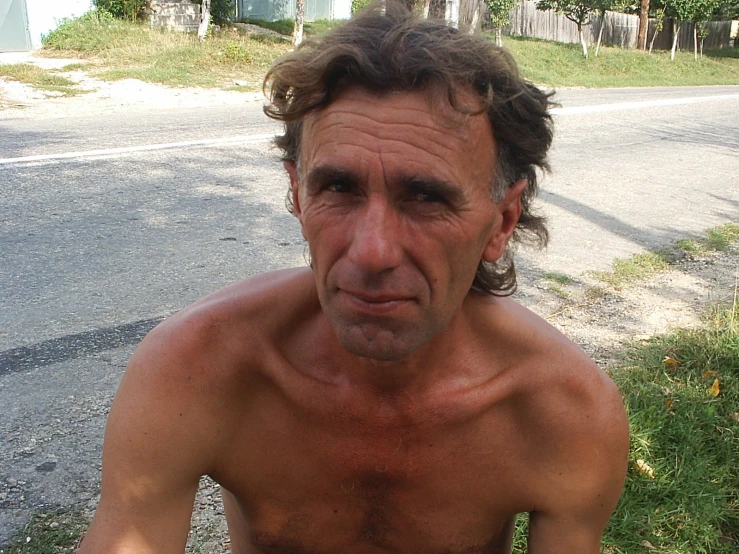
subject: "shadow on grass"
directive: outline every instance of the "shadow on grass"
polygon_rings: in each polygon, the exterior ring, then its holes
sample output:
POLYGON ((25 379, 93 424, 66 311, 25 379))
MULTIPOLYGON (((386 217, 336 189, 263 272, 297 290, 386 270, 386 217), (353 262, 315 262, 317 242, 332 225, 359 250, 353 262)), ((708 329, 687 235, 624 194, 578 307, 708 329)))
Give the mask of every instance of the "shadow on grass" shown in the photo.
POLYGON ((730 48, 711 50, 704 51, 704 57, 715 58, 720 58, 724 59, 728 58, 733 59, 739 59, 739 47, 730 48))

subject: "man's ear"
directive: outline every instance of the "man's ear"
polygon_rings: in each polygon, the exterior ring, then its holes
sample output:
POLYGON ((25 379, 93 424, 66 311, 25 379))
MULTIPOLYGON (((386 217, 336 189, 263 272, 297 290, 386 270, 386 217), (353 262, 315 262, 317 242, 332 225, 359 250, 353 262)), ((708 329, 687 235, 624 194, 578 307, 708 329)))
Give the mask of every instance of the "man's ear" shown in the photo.
POLYGON ((527 179, 520 179, 508 187, 502 200, 497 203, 497 208, 496 219, 491 237, 483 253, 482 259, 487 262, 492 263, 496 261, 502 257, 519 220, 522 210, 521 197, 527 186, 527 179))
POLYGON ((301 213, 299 198, 299 176, 297 167, 295 163, 291 161, 284 161, 283 166, 289 175, 291 194, 291 199, 293 210, 296 216, 302 222, 301 217, 301 213))

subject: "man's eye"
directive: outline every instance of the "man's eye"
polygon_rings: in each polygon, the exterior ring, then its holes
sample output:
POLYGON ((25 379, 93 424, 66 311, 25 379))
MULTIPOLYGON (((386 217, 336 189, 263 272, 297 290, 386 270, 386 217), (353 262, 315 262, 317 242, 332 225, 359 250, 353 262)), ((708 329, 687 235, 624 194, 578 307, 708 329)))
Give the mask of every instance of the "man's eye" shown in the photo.
POLYGON ((349 183, 337 181, 333 182, 330 182, 325 185, 323 189, 330 192, 339 193, 345 193, 352 192, 353 186, 349 183))
POLYGON ((447 203, 445 198, 441 195, 436 193, 430 192, 416 192, 408 199, 414 202, 427 203, 447 203))

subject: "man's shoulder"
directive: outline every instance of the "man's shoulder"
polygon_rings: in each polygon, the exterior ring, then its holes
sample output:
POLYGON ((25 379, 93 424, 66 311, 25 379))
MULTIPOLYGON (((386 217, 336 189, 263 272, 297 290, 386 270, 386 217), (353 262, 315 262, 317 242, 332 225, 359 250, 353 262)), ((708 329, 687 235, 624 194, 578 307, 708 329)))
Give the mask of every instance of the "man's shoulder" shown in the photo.
POLYGON ((167 371, 176 372, 186 368, 198 369, 210 375, 215 373, 226 375, 231 370, 238 372, 246 370, 258 362, 279 334, 289 334, 290 327, 297 325, 296 318, 311 311, 318 302, 310 268, 297 268, 260 274, 232 284, 206 296, 168 318, 149 333, 135 353, 134 360, 141 357, 162 361, 158 365, 167 371))
POLYGON ((552 437, 537 443, 543 447, 550 443, 555 443, 563 433, 573 439, 577 436, 593 438, 593 433, 625 428, 625 413, 620 393, 610 377, 576 344, 546 321, 512 299, 494 299, 489 310, 490 329, 486 330, 492 342, 498 342, 498 348, 511 360, 506 370, 510 387, 510 398, 526 416, 521 422, 541 431, 544 438, 552 437))

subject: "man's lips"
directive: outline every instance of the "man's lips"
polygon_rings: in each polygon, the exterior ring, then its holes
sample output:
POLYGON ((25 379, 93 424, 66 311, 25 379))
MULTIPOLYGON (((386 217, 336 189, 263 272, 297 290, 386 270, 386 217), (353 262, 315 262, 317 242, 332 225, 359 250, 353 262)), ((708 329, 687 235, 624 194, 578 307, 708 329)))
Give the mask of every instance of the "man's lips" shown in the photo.
POLYGON ((387 313, 399 308, 412 301, 412 297, 395 293, 370 293, 363 291, 356 291, 344 289, 339 289, 339 294, 356 309, 377 314, 383 313, 387 313))

